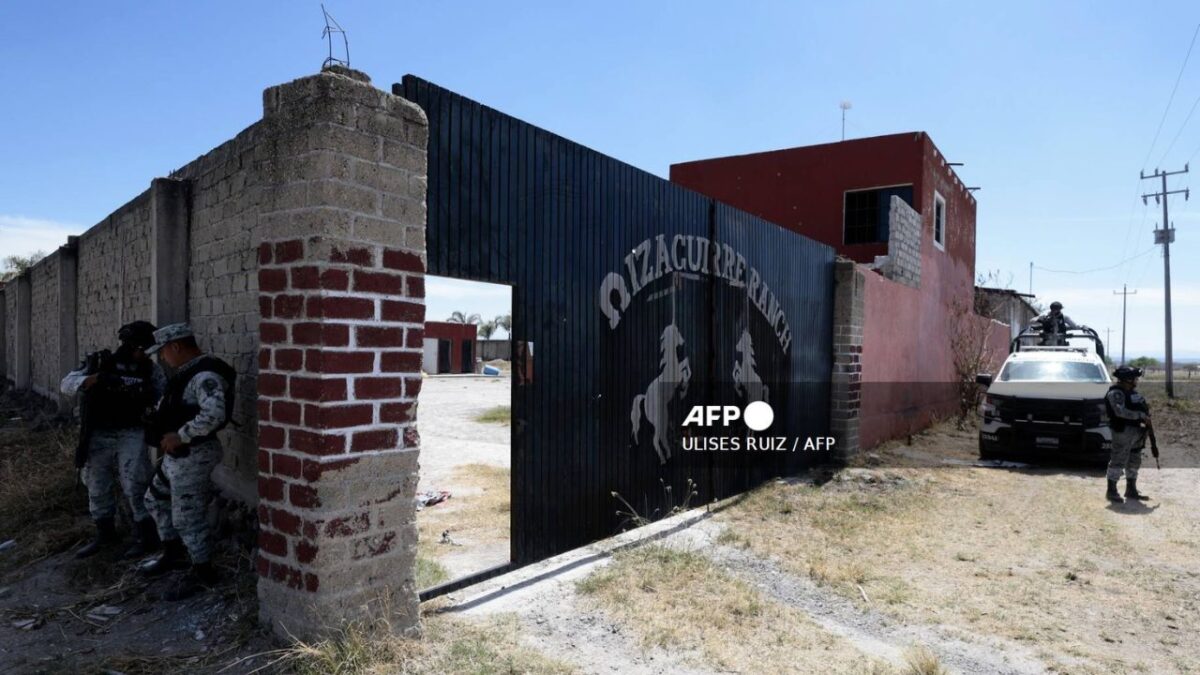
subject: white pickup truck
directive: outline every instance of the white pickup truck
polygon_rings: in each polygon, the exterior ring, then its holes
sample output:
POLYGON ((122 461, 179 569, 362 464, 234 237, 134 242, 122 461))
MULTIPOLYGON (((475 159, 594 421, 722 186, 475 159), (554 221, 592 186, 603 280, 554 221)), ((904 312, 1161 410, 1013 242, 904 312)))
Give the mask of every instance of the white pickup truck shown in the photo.
POLYGON ((1024 334, 1014 339, 1012 351, 997 374, 979 374, 975 380, 988 388, 980 409, 979 454, 982 459, 1079 460, 1095 463, 1106 462, 1112 444, 1104 400, 1112 381, 1103 358, 1103 346, 1093 331, 1086 330, 1070 336, 1077 339, 1065 346, 1022 345, 1022 338, 1033 338, 1024 334), (1086 340, 1094 345, 1080 345, 1086 340))

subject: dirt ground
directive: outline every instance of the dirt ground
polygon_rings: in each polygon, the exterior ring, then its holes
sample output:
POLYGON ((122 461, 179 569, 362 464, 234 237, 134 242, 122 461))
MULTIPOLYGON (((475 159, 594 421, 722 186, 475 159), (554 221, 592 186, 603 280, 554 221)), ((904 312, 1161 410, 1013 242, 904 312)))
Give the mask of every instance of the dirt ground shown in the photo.
MULTIPOLYGON (((119 673, 216 673, 233 658, 248 657, 271 647, 269 639, 255 624, 257 609, 251 560, 252 538, 245 510, 217 507, 220 544, 215 562, 225 579, 216 590, 179 603, 158 603, 157 596, 177 580, 179 572, 155 581, 144 580, 133 567, 140 561, 118 559, 119 550, 111 550, 84 561, 75 560, 72 553, 92 534, 85 493, 76 483, 72 457, 76 430, 63 426, 33 401, 6 395, 0 397, 0 544, 11 542, 0 554, 0 673, 119 673)), ((128 532, 128 517, 123 514, 122 532, 128 532)))
POLYGON ((525 645, 567 661, 582 672, 749 672, 942 673, 1200 673, 1200 490, 1200 391, 1181 390, 1185 399, 1168 404, 1152 382, 1145 387, 1155 408, 1164 468, 1157 471, 1148 455, 1139 485, 1153 497, 1148 503, 1111 506, 1105 501, 1102 470, 1069 466, 1009 467, 976 464, 976 433, 946 424, 863 455, 859 465, 828 476, 782 480, 755 490, 705 519, 653 543, 605 557, 491 599, 451 604, 444 610, 468 617, 517 616, 525 645))
POLYGON ((502 422, 481 422, 478 418, 488 412, 511 403, 511 377, 504 375, 497 377, 471 376, 426 376, 421 392, 418 425, 422 442, 420 461, 421 472, 418 491, 450 491, 450 500, 423 509, 418 514, 420 569, 418 585, 424 587, 509 562, 509 469, 511 462, 510 426, 502 422))
MULTIPOLYGON (((808 672, 926 675, 944 673, 1200 673, 1200 406, 1200 391, 1181 390, 1182 400, 1170 403, 1148 384, 1165 465, 1159 471, 1148 456, 1139 485, 1153 498, 1145 504, 1108 505, 1101 470, 1068 466, 999 466, 975 462, 975 431, 946 424, 864 454, 848 469, 776 481, 728 502, 687 514, 692 520, 640 545, 580 559, 517 583, 496 579, 497 592, 464 591, 424 604, 423 640, 386 639, 351 626, 338 639, 280 650, 256 627, 248 552, 230 536, 219 558, 228 580, 217 592, 170 606, 153 600, 168 581, 142 582, 126 564, 104 559, 82 564, 69 557, 87 526, 81 501, 59 537, 36 538, 37 530, 7 518, 0 525, 0 542, 16 531, 19 547, 0 553, 0 672, 246 673, 273 662, 264 672, 326 673, 523 672, 648 673, 808 672), (11 555, 21 555, 20 564, 3 566, 11 555)), ((507 522, 507 467, 495 462, 430 455, 431 473, 456 496, 422 512, 420 554, 440 566, 460 546, 437 544, 436 530, 467 542, 507 522)), ((51 456, 69 447, 60 430, 48 428, 32 434, 51 456)), ((0 428, 0 455, 11 458, 12 426, 37 427, 38 420, 26 419, 0 428)), ((456 427, 496 403, 481 399, 476 406, 460 405, 456 427)), ((443 400, 465 398, 447 379, 443 400)), ((22 488, 21 500, 47 494, 22 488)))

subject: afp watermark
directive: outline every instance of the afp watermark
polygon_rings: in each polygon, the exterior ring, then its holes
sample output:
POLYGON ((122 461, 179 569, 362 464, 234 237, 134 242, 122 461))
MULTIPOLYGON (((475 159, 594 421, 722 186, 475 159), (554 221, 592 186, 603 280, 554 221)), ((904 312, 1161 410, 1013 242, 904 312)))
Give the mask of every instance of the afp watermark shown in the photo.
MULTIPOLYGON (((736 435, 723 436, 718 434, 707 436, 689 436, 682 439, 683 451, 756 451, 827 452, 833 450, 837 440, 830 436, 791 437, 748 434, 744 436, 736 435)), ((769 429, 774 422, 775 414, 773 409, 766 401, 754 401, 743 408, 733 405, 694 405, 682 422, 684 428, 695 427, 712 429, 719 427, 730 428, 740 419, 750 431, 763 432, 769 429)))

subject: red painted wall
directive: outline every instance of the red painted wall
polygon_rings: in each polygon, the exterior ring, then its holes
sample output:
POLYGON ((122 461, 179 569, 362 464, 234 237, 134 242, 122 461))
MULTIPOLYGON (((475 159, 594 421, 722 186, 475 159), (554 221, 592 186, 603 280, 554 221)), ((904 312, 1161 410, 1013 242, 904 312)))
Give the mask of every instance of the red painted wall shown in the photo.
MULTIPOLYGON (((866 275, 862 363, 862 407, 860 413, 860 444, 865 449, 890 439, 904 437, 927 426, 936 419, 953 417, 959 412, 957 382, 951 345, 951 333, 962 328, 954 306, 942 304, 937 296, 900 284, 868 271, 866 275)), ((1007 325, 971 314, 968 320, 987 325, 989 350, 993 358, 993 373, 1007 354, 1009 330, 1007 325)))
MULTIPOLYGON (((462 343, 466 341, 475 342, 477 335, 477 325, 468 323, 426 321, 425 326, 424 339, 451 340, 450 355, 452 373, 473 372, 474 364, 467 364, 465 370, 462 361, 462 343)), ((473 348, 472 353, 477 355, 478 350, 473 348)))

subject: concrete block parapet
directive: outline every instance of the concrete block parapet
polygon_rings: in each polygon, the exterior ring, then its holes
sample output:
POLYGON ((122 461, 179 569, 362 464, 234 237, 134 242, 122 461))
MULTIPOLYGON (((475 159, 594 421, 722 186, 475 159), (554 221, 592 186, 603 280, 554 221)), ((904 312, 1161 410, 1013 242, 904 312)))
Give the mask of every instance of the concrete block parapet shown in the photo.
POLYGON ((920 286, 921 270, 922 223, 920 214, 898 197, 892 196, 889 207, 889 228, 888 255, 878 260, 880 272, 886 277, 894 281, 916 288, 920 286))
POLYGON ((258 509, 260 532, 258 557, 260 615, 279 635, 309 640, 327 636, 347 621, 366 620, 387 614, 393 629, 404 632, 417 628, 415 493, 420 441, 415 425, 424 329, 425 116, 415 105, 376 89, 359 78, 328 72, 267 90, 264 99, 268 172, 258 224, 257 280, 260 348, 258 359, 258 509), (398 201, 410 205, 402 209, 387 208, 398 201))

